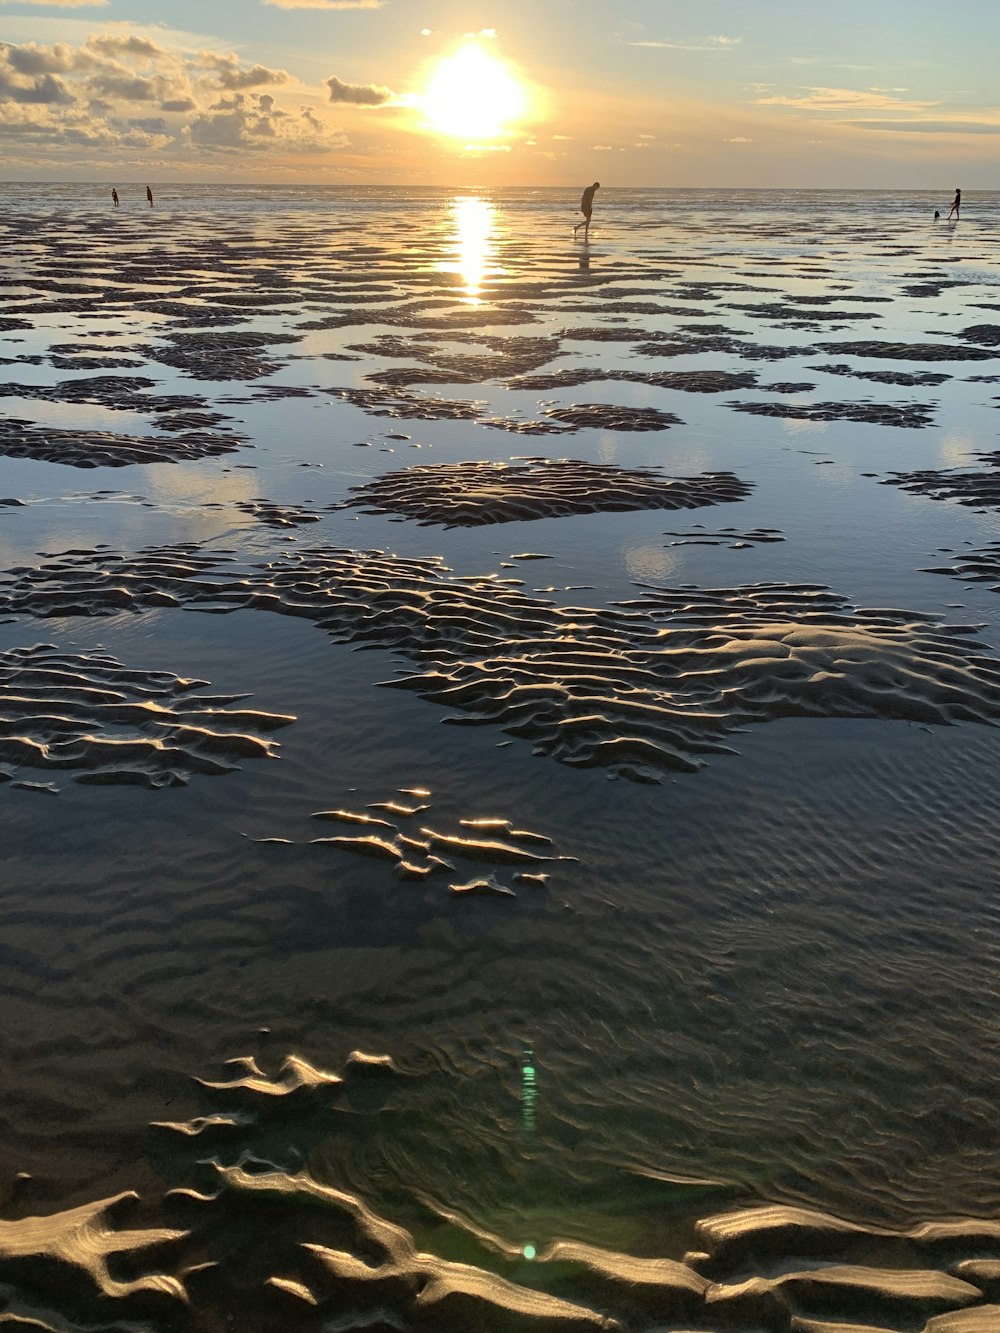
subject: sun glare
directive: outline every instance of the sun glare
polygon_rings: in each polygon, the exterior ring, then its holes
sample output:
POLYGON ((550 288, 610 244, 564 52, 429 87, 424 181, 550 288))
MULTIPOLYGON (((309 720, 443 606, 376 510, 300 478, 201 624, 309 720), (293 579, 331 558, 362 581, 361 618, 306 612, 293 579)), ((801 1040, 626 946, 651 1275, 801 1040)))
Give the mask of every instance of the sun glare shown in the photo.
POLYGON ((479 305, 481 288, 486 278, 495 271, 493 234, 494 224, 494 207, 488 201, 474 197, 459 197, 452 202, 452 215, 455 229, 454 233, 455 253, 440 264, 440 271, 455 273, 463 286, 468 302, 473 305, 479 305))
POLYGON ((442 60, 433 74, 423 101, 431 127, 438 133, 474 141, 500 137, 521 115, 526 105, 525 92, 504 63, 470 41, 452 55, 442 60))

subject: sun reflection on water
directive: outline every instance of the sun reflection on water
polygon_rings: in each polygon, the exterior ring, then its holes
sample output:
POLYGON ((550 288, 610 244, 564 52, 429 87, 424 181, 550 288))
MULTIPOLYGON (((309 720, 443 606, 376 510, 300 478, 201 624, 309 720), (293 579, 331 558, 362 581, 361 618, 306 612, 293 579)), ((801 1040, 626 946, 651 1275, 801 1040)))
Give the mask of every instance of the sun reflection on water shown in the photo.
POLYGON ((495 210, 492 204, 480 198, 469 196, 455 198, 451 206, 456 253, 445 260, 440 267, 441 271, 458 274, 469 304, 478 305, 483 284, 488 276, 498 271, 496 263, 496 249, 494 240, 495 210))

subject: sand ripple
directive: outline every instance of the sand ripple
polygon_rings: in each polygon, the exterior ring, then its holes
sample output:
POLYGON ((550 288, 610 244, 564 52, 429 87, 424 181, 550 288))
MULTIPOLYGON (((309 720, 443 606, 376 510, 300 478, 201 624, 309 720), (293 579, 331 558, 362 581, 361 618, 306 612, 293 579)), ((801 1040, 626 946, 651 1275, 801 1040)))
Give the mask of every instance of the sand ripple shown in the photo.
POLYGON ((707 473, 687 478, 669 478, 654 469, 630 469, 575 460, 537 457, 516 460, 510 463, 472 462, 414 467, 386 474, 352 489, 357 498, 346 503, 373 512, 399 513, 426 523, 465 526, 596 512, 653 509, 686 509, 740 500, 753 488, 730 473, 707 473))
MULTIPOLYGON (((515 885, 545 888, 552 868, 577 859, 555 853, 550 837, 527 829, 514 828, 510 820, 498 817, 458 818, 457 828, 445 829, 418 818, 431 808, 430 793, 422 788, 419 795, 427 799, 413 800, 414 789, 406 789, 389 800, 372 804, 361 810, 343 806, 315 811, 310 818, 343 827, 343 832, 308 838, 308 844, 326 853, 331 850, 390 862, 397 876, 404 881, 424 881, 440 875, 455 895, 492 895, 516 897, 515 885), (454 882, 455 859, 493 867, 492 874, 463 883, 454 882), (498 873, 505 874, 505 883, 498 880, 498 873)), ((296 840, 285 837, 255 837, 251 841, 292 846, 296 840)))
POLYGON ((805 404, 749 401, 745 402, 732 402, 728 405, 735 411, 756 415, 810 421, 852 421, 914 429, 933 424, 933 413, 929 406, 917 403, 892 404, 873 402, 863 402, 805 404))
MULTIPOLYGON (((963 505, 994 508, 1000 506, 1000 470, 987 471, 947 469, 943 470, 925 469, 891 474, 880 484, 895 485, 913 493, 923 494, 937 500, 954 500, 963 505)), ((976 454, 977 461, 988 464, 991 469, 1000 469, 1000 451, 976 454)))
POLYGON ((725 738, 744 724, 782 717, 902 718, 942 724, 971 720, 994 725, 1000 717, 1000 662, 984 655, 971 627, 939 624, 933 616, 893 609, 861 610, 822 586, 773 583, 713 589, 658 588, 610 609, 563 607, 519 591, 494 577, 455 578, 439 559, 410 559, 326 547, 290 552, 281 559, 236 570, 226 557, 213 558, 195 547, 152 548, 136 557, 78 555, 13 572, 0 583, 0 610, 40 615, 103 614, 169 603, 219 611, 253 607, 307 618, 338 640, 386 647, 416 663, 419 670, 388 682, 458 711, 457 721, 493 723, 532 741, 536 751, 575 765, 600 765, 637 780, 657 781, 663 769, 695 770, 711 753, 733 753, 725 738))
MULTIPOLYGON (((168 435, 137 435, 85 429, 61 429, 45 426, 21 418, 0 418, 0 455, 36 459, 83 468, 188 461, 235 451, 244 443, 239 437, 210 430, 191 428, 191 421, 173 422, 175 429, 168 435)), ((159 426, 170 428, 164 420, 159 426)))
POLYGON ((239 758, 276 757, 276 744, 256 734, 288 725, 294 718, 229 706, 247 696, 210 696, 194 693, 209 682, 179 678, 167 672, 128 669, 111 656, 97 652, 85 655, 63 653, 48 644, 0 652, 0 780, 14 780, 22 768, 68 773, 76 782, 143 785, 150 788, 184 784, 193 773, 216 775, 235 770, 239 758))

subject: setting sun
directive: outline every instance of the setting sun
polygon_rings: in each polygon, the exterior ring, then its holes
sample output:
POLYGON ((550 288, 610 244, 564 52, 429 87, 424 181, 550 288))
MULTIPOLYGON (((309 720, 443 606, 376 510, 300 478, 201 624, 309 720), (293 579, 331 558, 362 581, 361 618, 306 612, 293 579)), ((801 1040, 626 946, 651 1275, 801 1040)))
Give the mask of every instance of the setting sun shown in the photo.
POLYGON ((431 127, 441 134, 475 140, 495 138, 503 134, 525 109, 526 97, 523 88, 511 74, 505 64, 470 42, 440 62, 433 75, 423 101, 431 127))

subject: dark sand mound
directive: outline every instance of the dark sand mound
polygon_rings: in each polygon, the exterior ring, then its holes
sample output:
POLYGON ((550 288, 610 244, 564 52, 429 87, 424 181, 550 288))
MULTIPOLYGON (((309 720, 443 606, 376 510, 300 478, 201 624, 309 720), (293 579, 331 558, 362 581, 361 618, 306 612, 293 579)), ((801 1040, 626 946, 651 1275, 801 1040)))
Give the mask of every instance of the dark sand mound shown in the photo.
MULTIPOLYGON (((1000 506, 1000 470, 975 471, 925 469, 899 473, 892 473, 879 484, 895 485, 913 493, 922 494, 938 500, 955 500, 966 506, 994 508, 1000 506)), ((975 455, 977 461, 988 464, 991 469, 1000 469, 1000 451, 975 455)))
POLYGON ((867 381, 905 387, 937 386, 951 379, 947 373, 923 372, 912 373, 890 370, 868 371, 859 370, 846 363, 815 365, 811 369, 829 374, 854 378, 867 381))
POLYGON ((363 507, 366 512, 399 513, 426 523, 465 526, 597 512, 651 509, 685 509, 740 500, 753 488, 730 473, 710 473, 688 478, 669 478, 654 469, 631 469, 570 459, 552 460, 540 457, 506 463, 478 462, 413 467, 383 475, 352 489, 355 497, 345 505, 363 507))
MULTIPOLYGON (((231 418, 212 410, 209 400, 200 395, 162 395, 148 392, 155 388, 157 381, 143 376, 100 375, 67 380, 48 386, 11 383, 0 384, 0 397, 18 397, 28 400, 99 405, 108 409, 153 414, 166 414, 200 426, 218 426, 231 418)), ((160 428, 168 428, 162 419, 157 423, 160 428)))
POLYGON ((982 324, 968 327, 960 331, 957 336, 962 338, 967 342, 986 347, 1000 348, 1000 325, 994 324, 982 324))
POLYGON ((883 358, 887 360, 921 361, 927 362, 985 360, 993 358, 995 354, 980 347, 951 344, 882 342, 873 340, 817 344, 817 350, 840 355, 844 354, 870 358, 883 358))
POLYGON ((716 393, 754 387, 756 379, 755 372, 733 372, 706 370, 667 372, 646 372, 580 367, 555 371, 548 374, 526 375, 508 381, 507 386, 512 389, 537 390, 552 390, 574 387, 590 382, 609 381, 632 382, 696 393, 716 393))
POLYGON ((487 352, 476 354, 458 352, 442 344, 385 334, 368 343, 350 345, 348 350, 367 355, 415 360, 427 369, 401 367, 382 370, 368 376, 370 380, 392 387, 401 387, 421 383, 482 383, 486 381, 502 381, 538 370, 562 354, 558 339, 541 337, 494 337, 487 335, 469 335, 462 343, 487 348, 487 352))
POLYGON ((387 389, 330 388, 324 391, 375 416, 406 420, 462 420, 479 421, 490 427, 523 434, 566 433, 585 428, 625 431, 644 431, 663 430, 682 422, 675 415, 653 408, 634 408, 610 404, 586 404, 547 409, 542 420, 522 420, 516 417, 486 416, 487 407, 484 400, 461 400, 447 399, 387 389))
POLYGON ((547 419, 574 430, 583 429, 595 429, 621 431, 659 431, 684 423, 674 414, 654 408, 636 408, 610 404, 589 403, 549 409, 543 414, 547 419))
POLYGON ((692 335, 667 334, 651 340, 649 333, 639 334, 641 341, 636 340, 635 350, 637 354, 652 357, 676 357, 684 355, 713 354, 733 355, 743 360, 775 362, 785 359, 814 353, 818 349, 808 346, 779 346, 760 343, 722 333, 710 333, 700 330, 692 335))
POLYGON ((1000 718, 1000 662, 983 654, 973 628, 939 624, 933 616, 893 609, 860 610, 820 585, 762 584, 719 589, 661 588, 609 609, 563 608, 492 578, 455 578, 439 559, 411 559, 325 547, 289 552, 279 560, 240 568, 189 545, 149 549, 134 557, 72 553, 32 569, 14 570, 0 582, 0 611, 43 616, 116 613, 172 603, 217 611, 254 608, 307 618, 339 641, 372 644, 395 651, 418 665, 418 671, 387 682, 459 711, 452 721, 495 724, 532 741, 536 751, 575 765, 601 765, 638 780, 657 781, 663 769, 697 770, 711 753, 733 753, 724 738, 747 723, 782 717, 896 718, 939 724, 973 720, 994 726, 1000 718))
POLYGON ((233 506, 242 512, 250 515, 263 525, 276 528, 289 528, 319 522, 322 517, 322 511, 318 512, 306 506, 282 505, 262 497, 254 497, 245 501, 236 501, 233 506))
POLYGON ((215 381, 234 380, 247 381, 262 378, 276 372, 285 363, 267 358, 271 347, 301 341, 301 335, 292 333, 213 332, 178 332, 165 335, 166 346, 147 346, 136 349, 149 359, 182 370, 194 379, 215 381))
POLYGON ((374 416, 403 420, 479 420, 485 408, 485 400, 471 401, 436 398, 385 389, 330 388, 326 392, 374 416))
POLYGON ((812 421, 848 421, 915 429, 933 424, 933 415, 930 407, 917 403, 887 404, 875 402, 799 404, 776 402, 746 402, 729 402, 732 410, 754 415, 812 421))
POLYGON ((194 693, 209 682, 179 678, 167 672, 131 670, 110 656, 96 652, 84 655, 62 653, 49 645, 0 652, 0 779, 11 781, 21 768, 64 771, 77 782, 163 787, 184 784, 192 774, 222 774, 238 768, 239 758, 275 757, 276 745, 256 734, 290 724, 294 718, 230 706, 248 696, 207 696, 194 693))
POLYGON ((236 451, 244 442, 241 437, 191 427, 188 422, 170 424, 161 420, 158 424, 174 431, 168 435, 143 436, 84 429, 74 430, 51 428, 20 418, 0 418, 0 455, 37 459, 82 468, 187 461, 236 451))

